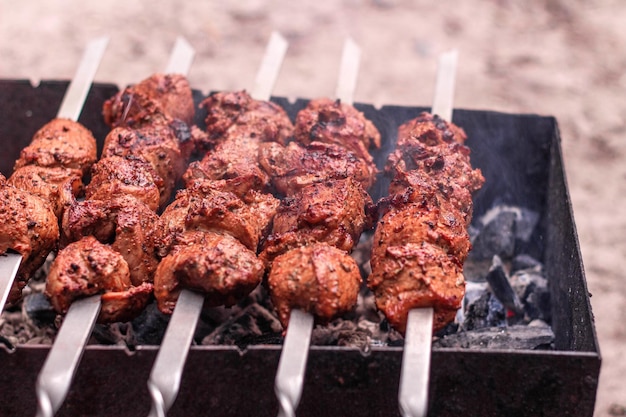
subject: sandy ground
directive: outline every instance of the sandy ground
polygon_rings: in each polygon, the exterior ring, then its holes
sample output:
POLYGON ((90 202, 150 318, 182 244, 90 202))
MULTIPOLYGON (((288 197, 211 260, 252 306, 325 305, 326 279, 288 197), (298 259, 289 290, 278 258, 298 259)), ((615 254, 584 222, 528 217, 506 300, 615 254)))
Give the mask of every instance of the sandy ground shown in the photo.
POLYGON ((294 1, 186 2, 110 0, 96 3, 79 0, 19 2, 0 0, 0 78, 71 79, 87 39, 110 35, 110 43, 96 80, 126 85, 163 68, 176 36, 183 34, 198 52, 190 77, 193 86, 204 91, 252 88, 256 69, 271 31, 276 28, 290 41, 290 48, 274 93, 290 97, 313 97, 333 94, 343 40, 350 35, 362 48, 361 72, 355 100, 378 104, 429 105, 432 96, 437 55, 455 47, 461 52, 455 101, 458 108, 555 115, 560 125, 569 184, 603 360, 595 416, 626 415, 626 362, 620 359, 626 348, 626 293, 621 265, 626 254, 626 218, 622 213, 626 191, 626 76, 626 32, 622 29, 626 16, 626 3, 619 0, 557 0, 425 1, 394 0, 294 1))

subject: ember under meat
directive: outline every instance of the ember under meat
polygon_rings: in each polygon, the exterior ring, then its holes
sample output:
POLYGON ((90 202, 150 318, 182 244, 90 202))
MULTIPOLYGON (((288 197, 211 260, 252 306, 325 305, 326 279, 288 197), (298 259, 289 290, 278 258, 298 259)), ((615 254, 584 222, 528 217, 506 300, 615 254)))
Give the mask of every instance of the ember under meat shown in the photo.
POLYGON ((8 303, 13 304, 21 299, 21 291, 31 276, 44 262, 49 253, 56 248, 59 236, 58 220, 48 202, 37 196, 8 184, 4 177, 0 176, 0 256, 10 250, 20 253, 23 258, 14 283, 8 298, 8 303))
POLYGON ((462 129, 436 116, 424 113, 400 127, 397 148, 388 158, 387 171, 395 176, 390 187, 390 195, 382 200, 380 207, 382 214, 374 234, 370 261, 372 272, 368 278, 368 286, 375 295, 377 307, 383 312, 392 326, 402 333, 406 331, 408 312, 413 308, 430 307, 434 309, 434 331, 439 330, 453 320, 464 295, 463 263, 471 247, 467 227, 471 220, 472 206, 471 193, 479 189, 484 181, 480 170, 472 169, 469 157, 469 149, 464 144, 466 136, 462 129))

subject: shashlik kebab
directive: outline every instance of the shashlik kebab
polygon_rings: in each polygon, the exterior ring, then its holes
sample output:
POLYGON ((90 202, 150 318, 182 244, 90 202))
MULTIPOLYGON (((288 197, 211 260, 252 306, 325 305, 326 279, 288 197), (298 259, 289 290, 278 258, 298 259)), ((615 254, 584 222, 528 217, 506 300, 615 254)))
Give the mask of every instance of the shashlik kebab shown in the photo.
POLYGON ((202 160, 190 166, 184 176, 186 188, 178 192, 175 201, 167 207, 162 216, 164 232, 168 242, 155 277, 155 295, 158 307, 172 316, 148 381, 148 388, 152 397, 151 416, 164 416, 175 400, 191 340, 203 306, 233 305, 257 287, 263 277, 264 265, 256 256, 259 243, 273 218, 279 201, 268 192, 267 175, 257 168, 258 145, 265 140, 280 140, 291 135, 292 124, 283 109, 270 102, 268 83, 272 85, 280 68, 287 44, 280 34, 272 33, 258 76, 253 98, 245 92, 213 94, 200 105, 207 109, 205 140, 199 144, 208 151, 202 160), (259 97, 267 89, 267 97, 259 97))
POLYGON ((108 42, 108 37, 89 42, 74 78, 70 84, 55 118, 37 131, 28 146, 22 150, 12 175, 0 184, 3 196, 0 206, 0 255, 10 249, 18 252, 21 256, 2 256, 3 265, 12 262, 16 263, 15 273, 6 274, 3 266, 0 284, 0 312, 7 300, 11 305, 21 299, 21 291, 32 274, 43 264, 49 253, 56 249, 59 235, 58 224, 63 212, 83 190, 82 178, 96 159, 96 142, 91 132, 77 121, 94 76, 108 42), (10 293, 6 296, 5 289, 10 289, 10 293))
MULTIPOLYGON (((88 200, 77 202, 71 208, 81 206, 83 213, 93 217, 84 222, 79 218, 74 224, 75 228, 65 236, 68 240, 75 237, 81 239, 70 243, 57 254, 46 282, 46 293, 59 313, 66 313, 65 309, 69 306, 66 316, 37 380, 38 416, 52 416, 64 401, 92 328, 96 322, 127 320, 137 315, 151 298, 153 286, 150 282, 155 265, 154 235, 157 231, 158 215, 142 202, 131 195, 122 194, 105 200, 88 200), (95 237, 108 240, 100 242, 95 237)), ((145 159, 162 177, 162 185, 176 181, 175 158, 182 153, 171 140, 163 141, 147 132, 130 140, 120 142, 121 134, 114 136, 112 142, 119 144, 120 155, 132 159, 145 159), (157 159, 146 158, 142 150, 142 144, 152 148, 157 159)), ((180 123, 168 114, 169 107, 160 105, 164 100, 160 87, 172 85, 155 82, 154 100, 142 102, 142 106, 159 109, 149 112, 150 117, 141 119, 146 125, 137 124, 137 129, 149 129, 150 121, 155 128, 175 127, 176 132, 180 132, 180 123)), ((166 73, 187 72, 194 54, 186 41, 178 38, 166 73)), ((177 78, 187 85, 187 102, 193 103, 189 86, 184 76, 178 76, 157 74, 141 85, 148 84, 155 80, 177 78)), ((64 224, 68 224, 71 219, 67 211, 64 215, 64 224)), ((109 187, 110 190, 123 191, 118 187, 109 187)), ((130 183, 138 179, 131 174, 130 183)), ((164 187, 160 197, 168 191, 164 187)))
POLYGON ((104 292, 102 299, 103 308, 98 322, 127 321, 140 313, 151 299, 153 277, 160 259, 157 253, 162 245, 160 219, 155 210, 167 201, 182 173, 191 150, 189 130, 180 118, 193 121, 193 114, 185 113, 180 109, 194 109, 191 90, 184 76, 177 74, 156 74, 139 83, 127 88, 105 103, 104 108, 105 119, 116 127, 106 136, 101 159, 92 166, 92 180, 85 189, 86 199, 74 202, 64 213, 61 230, 61 249, 54 261, 47 279, 46 291, 57 313, 65 314, 74 299, 104 292), (124 120, 114 119, 107 112, 111 103, 123 101, 120 96, 135 104, 124 120), (126 263, 125 268, 118 270, 113 269, 121 262, 126 263), (111 279, 106 275, 114 271, 117 278, 111 279), (75 258, 90 260, 79 264, 75 258), (176 100, 168 98, 167 91, 172 93, 176 100), (104 246, 94 245, 93 237, 104 246), (131 122, 132 128, 123 122, 131 122), (180 150, 187 145, 187 151, 180 150))

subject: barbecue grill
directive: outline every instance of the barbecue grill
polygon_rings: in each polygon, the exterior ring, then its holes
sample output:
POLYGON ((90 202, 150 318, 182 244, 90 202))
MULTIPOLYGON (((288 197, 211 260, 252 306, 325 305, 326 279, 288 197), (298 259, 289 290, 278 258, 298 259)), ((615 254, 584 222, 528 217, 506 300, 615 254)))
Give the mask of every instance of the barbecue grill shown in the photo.
MULTIPOLYGON (((475 197, 474 217, 478 218, 496 204, 524 206, 540 214, 539 225, 526 251, 544 263, 551 299, 551 323, 555 338, 551 348, 542 350, 433 348, 430 378, 430 416, 478 415, 485 416, 592 416, 594 407, 601 361, 562 159, 558 123, 553 117, 455 109, 453 121, 467 131, 473 166, 481 169, 487 182, 475 197)), ((242 349, 235 346, 191 346, 178 397, 168 416, 211 415, 221 416, 275 415, 278 408, 273 384, 282 346, 272 344, 255 344, 242 349)), ((382 416, 399 415, 397 399, 402 353, 402 346, 373 346, 367 353, 355 348, 331 346, 312 346, 298 416, 382 416)), ((146 385, 159 346, 137 346, 132 348, 91 344, 87 347, 68 396, 57 416, 96 415, 136 416, 149 414, 151 400, 146 385)), ((65 81, 44 81, 35 87, 25 80, 0 80, 0 138, 3 148, 0 158, 0 172, 10 173, 21 149, 26 146, 37 129, 53 118, 69 83, 65 81)), ((34 415, 36 411, 35 381, 51 347, 44 345, 20 345, 15 347, 0 347, 0 390, 4 398, 0 406, 0 416, 34 415)), ((356 107, 375 123, 383 138, 383 147, 374 154, 380 167, 394 146, 397 126, 428 108, 385 106, 381 108, 357 103, 356 107)), ((101 117, 102 103, 118 91, 117 85, 97 84, 92 86, 79 121, 91 130, 101 146, 108 129, 101 117)), ((308 102, 302 98, 292 102, 280 97, 274 97, 292 118, 308 102)), ((371 193, 375 199, 384 194, 388 184, 382 179, 371 193)), ((203 125, 204 113, 196 114, 196 124, 203 125)), ((204 98, 203 92, 193 91, 197 103, 204 98)))

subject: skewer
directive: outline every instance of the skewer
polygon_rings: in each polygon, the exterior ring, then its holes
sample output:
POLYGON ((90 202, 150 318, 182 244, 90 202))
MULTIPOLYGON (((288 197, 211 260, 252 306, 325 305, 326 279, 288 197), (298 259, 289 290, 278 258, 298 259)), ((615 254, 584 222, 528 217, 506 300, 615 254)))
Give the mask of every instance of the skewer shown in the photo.
MULTIPOLYGON (((314 315, 295 308, 291 312, 275 380, 275 391, 279 404, 278 417, 295 417, 295 411, 300 401, 314 322, 314 315)), ((360 57, 360 47, 349 37, 344 44, 336 93, 336 98, 347 104, 352 104, 357 80, 360 57)))
MULTIPOLYGON (((74 301, 67 312, 62 325, 37 380, 38 417, 52 417, 60 407, 66 397, 89 336, 92 331, 101 308, 101 295, 94 296, 74 301)), ((179 37, 176 43, 167 68, 168 72, 175 72, 186 73, 190 66, 195 52, 184 39, 179 37)))
MULTIPOLYGON (((422 417, 427 415, 428 409, 428 393, 430 370, 433 320, 433 308, 420 308, 411 310, 408 315, 399 388, 399 404, 401 413, 405 417, 422 417)), ((435 114, 448 121, 452 118, 455 76, 458 53, 454 50, 441 55, 439 60, 435 92, 431 113, 435 114)))
MULTIPOLYGON (((175 401, 179 390, 183 370, 195 330, 204 302, 204 296, 200 294, 189 290, 183 289, 180 294, 147 383, 152 399, 152 405, 149 417, 164 417, 175 401)), ((277 32, 273 32, 271 36, 251 94, 254 99, 261 100, 269 100, 288 46, 286 40, 277 32)))
MULTIPOLYGON (((87 46, 75 75, 67 89, 57 114, 57 118, 65 118, 77 121, 80 115, 86 97, 91 86, 92 81, 99 66, 101 58, 108 43, 108 37, 102 37, 91 41, 87 46)), ((0 256, 0 312, 3 311, 5 304, 22 260, 22 255, 14 253, 7 253, 0 256)))

